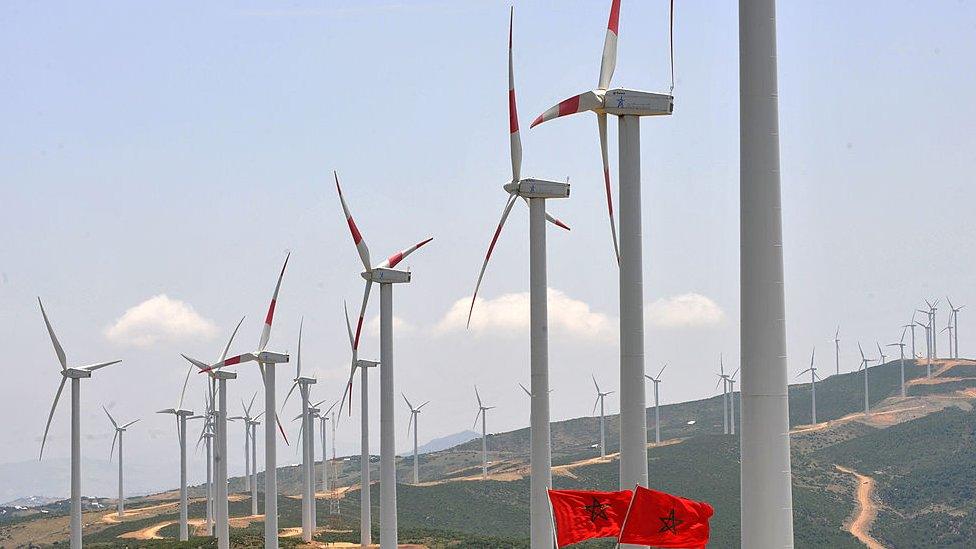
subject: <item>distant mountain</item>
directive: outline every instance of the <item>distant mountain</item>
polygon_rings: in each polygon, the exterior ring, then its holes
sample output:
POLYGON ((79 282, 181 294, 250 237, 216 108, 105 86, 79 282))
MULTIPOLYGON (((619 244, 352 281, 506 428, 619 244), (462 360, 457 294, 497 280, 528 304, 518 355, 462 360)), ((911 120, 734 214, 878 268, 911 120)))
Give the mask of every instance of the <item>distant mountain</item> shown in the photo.
POLYGON ((32 508, 41 506, 58 501, 61 498, 55 498, 43 496, 26 496, 1 504, 0 506, 11 507, 21 507, 32 508))
MULTIPOLYGON (((457 433, 434 439, 418 447, 418 454, 425 454, 445 450, 480 437, 480 434, 470 430, 466 430, 457 433)), ((404 455, 412 454, 412 447, 408 452, 404 452, 404 455)))

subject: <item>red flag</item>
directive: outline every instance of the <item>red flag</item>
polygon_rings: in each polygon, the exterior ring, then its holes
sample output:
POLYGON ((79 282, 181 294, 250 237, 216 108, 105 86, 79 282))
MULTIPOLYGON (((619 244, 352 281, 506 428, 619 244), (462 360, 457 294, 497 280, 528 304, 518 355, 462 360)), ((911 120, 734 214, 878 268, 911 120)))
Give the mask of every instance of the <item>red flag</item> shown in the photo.
POLYGON ((634 496, 619 538, 619 543, 628 543, 666 548, 704 548, 709 540, 709 519, 715 510, 708 503, 691 500, 637 486, 634 496))
POLYGON ((588 539, 604 537, 618 537, 633 494, 630 490, 612 492, 561 490, 548 490, 549 496, 555 521, 558 548, 588 539))

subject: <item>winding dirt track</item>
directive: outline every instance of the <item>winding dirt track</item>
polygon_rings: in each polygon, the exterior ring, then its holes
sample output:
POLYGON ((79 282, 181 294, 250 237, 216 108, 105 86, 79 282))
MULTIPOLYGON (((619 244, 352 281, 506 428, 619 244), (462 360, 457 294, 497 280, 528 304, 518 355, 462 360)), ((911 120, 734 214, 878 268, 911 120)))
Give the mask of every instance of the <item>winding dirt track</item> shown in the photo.
POLYGON ((873 498, 873 494, 875 486, 875 481, 872 477, 861 474, 851 469, 838 465, 834 465, 837 470, 854 476, 859 482, 857 491, 858 511, 848 528, 849 532, 871 549, 884 549, 883 545, 870 535, 870 530, 877 515, 877 505, 873 498))

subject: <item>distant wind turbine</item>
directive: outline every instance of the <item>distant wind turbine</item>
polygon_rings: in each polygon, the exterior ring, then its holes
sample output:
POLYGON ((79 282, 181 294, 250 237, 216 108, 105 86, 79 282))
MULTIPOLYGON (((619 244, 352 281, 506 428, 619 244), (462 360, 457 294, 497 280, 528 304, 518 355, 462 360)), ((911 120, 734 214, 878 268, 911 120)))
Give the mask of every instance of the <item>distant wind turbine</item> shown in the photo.
POLYGON ((839 334, 839 324, 835 332, 834 342, 835 344, 835 370, 836 368, 835 374, 839 376, 839 341, 840 343, 839 334))
POLYGON ((900 367, 900 392, 902 397, 906 397, 905 372, 904 368, 905 350, 905 343, 903 342, 905 334, 905 330, 903 330, 902 337, 899 342, 886 345, 889 346, 895 346, 899 347, 900 353, 900 357, 899 361, 900 367))
POLYGON ((113 425, 115 432, 112 442, 112 447, 110 450, 110 462, 114 451, 115 443, 118 439, 119 454, 118 483, 117 516, 121 519, 124 513, 123 467, 123 434, 128 427, 139 421, 139 419, 131 421, 120 426, 103 405, 103 409, 113 425))
POLYGON ((735 418, 735 393, 734 386, 736 382, 735 377, 740 369, 737 368, 729 378, 727 382, 729 387, 729 401, 730 423, 730 434, 734 435, 736 431, 735 430, 736 423, 735 418))
POLYGON ((597 407, 599 404, 600 412, 600 441, 599 439, 600 456, 605 458, 606 454, 605 429, 605 397, 615 392, 613 391, 602 392, 595 378, 595 376, 591 375, 596 391, 596 399, 594 403, 593 411, 590 413, 595 413, 597 407))
POLYGON ((303 472, 302 523, 302 533, 303 541, 310 543, 314 534, 315 506, 314 479, 314 431, 310 414, 310 386, 317 383, 315 378, 301 376, 301 349, 303 326, 303 317, 300 323, 296 364, 296 376, 291 387, 282 403, 281 409, 283 410, 295 388, 299 389, 302 405, 302 427, 301 431, 305 434, 301 447, 303 455, 303 472))
POLYGON ((729 434, 728 398, 728 375, 724 373, 724 361, 723 356, 720 352, 720 374, 717 374, 719 381, 716 385, 716 390, 719 384, 722 384, 723 394, 723 434, 729 434))
MULTIPOLYGON (((931 377, 931 369, 932 353, 931 336, 932 326, 929 324, 924 324, 917 321, 916 324, 925 329, 926 343, 926 377, 931 377)), ((928 314, 926 311, 919 310, 918 312, 922 312, 928 314)), ((928 316, 926 317, 930 319, 932 317, 928 316)))
POLYGON ((657 376, 653 377, 645 374, 645 377, 653 383, 654 403, 655 425, 655 443, 660 443, 660 425, 659 402, 659 385, 661 382, 661 376, 668 365, 666 363, 659 372, 657 376))
POLYGON ((912 317, 911 322, 901 327, 904 329, 911 329, 911 355, 913 359, 917 359, 915 340, 915 328, 917 327, 916 323, 915 318, 916 313, 914 311, 912 317))
POLYGON ((187 480, 186 439, 186 420, 195 414, 190 410, 182 409, 182 401, 177 408, 170 408, 161 410, 156 413, 173 415, 176 419, 178 439, 180 452, 180 495, 179 518, 179 541, 188 541, 188 513, 187 480))
POLYGON ((864 373, 863 380, 864 378, 864 413, 869 414, 869 397, 868 374, 868 364, 876 359, 867 359, 864 354, 859 341, 858 346, 862 359, 859 370, 863 369, 864 373))
POLYGON ((482 431, 482 453, 483 461, 482 465, 483 475, 483 479, 487 480, 488 476, 488 459, 487 440, 486 417, 486 412, 491 409, 496 408, 493 406, 485 406, 478 391, 477 386, 475 386, 475 391, 479 409, 475 419, 473 427, 476 427, 479 419, 481 419, 482 431))
POLYGON ((951 320, 954 332, 954 358, 959 358, 958 335, 958 312, 963 309, 966 305, 961 305, 958 307, 953 306, 952 302, 947 297, 947 301, 949 304, 951 312, 951 320))
POLYGON ((811 418, 812 418, 811 425, 817 424, 816 401, 816 382, 819 376, 816 374, 817 369, 814 364, 815 354, 815 347, 811 354, 810 366, 805 370, 799 373, 797 378, 807 372, 811 372, 811 397, 812 401, 811 418))
POLYGON ((97 363, 79 368, 68 368, 66 356, 52 328, 40 299, 37 298, 45 324, 60 364, 62 379, 55 396, 45 428, 39 455, 39 461, 42 457, 47 435, 61 394, 68 379, 71 379, 71 431, 70 520, 70 549, 78 549, 82 548, 81 497, 81 440, 80 379, 89 378, 95 370, 121 362, 121 360, 97 363))
POLYGON ((427 401, 414 408, 402 392, 401 395, 409 408, 411 416, 408 423, 407 434, 409 435, 412 424, 414 434, 413 441, 413 462, 414 484, 419 484, 419 472, 418 449, 418 417, 423 407, 427 405, 431 401, 427 401))

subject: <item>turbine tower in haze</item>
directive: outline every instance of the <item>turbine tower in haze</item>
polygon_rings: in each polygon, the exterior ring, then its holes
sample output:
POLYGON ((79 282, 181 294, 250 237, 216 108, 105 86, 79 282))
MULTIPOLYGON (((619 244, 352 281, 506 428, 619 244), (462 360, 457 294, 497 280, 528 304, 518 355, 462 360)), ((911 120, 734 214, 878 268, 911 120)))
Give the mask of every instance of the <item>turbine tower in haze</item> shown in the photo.
POLYGON ((430 403, 427 401, 415 408, 412 405, 403 393, 400 393, 409 408, 411 416, 408 423, 407 434, 409 436, 412 424, 414 433, 413 442, 413 469, 414 485, 419 484, 419 472, 418 449, 418 417, 423 407, 430 403))
POLYGON ((90 378, 95 370, 121 362, 121 360, 103 362, 76 368, 68 367, 66 356, 53 330, 39 297, 38 301, 46 327, 62 369, 61 373, 62 379, 56 393, 45 428, 38 460, 42 458, 47 435, 61 394, 67 381, 71 380, 71 437, 70 508, 70 549, 80 549, 82 545, 81 502, 81 441, 80 422, 81 418, 80 401, 80 379, 90 378))
POLYGON ((361 276, 366 280, 353 348, 357 348, 371 287, 374 282, 380 284, 380 474, 380 541, 381 549, 396 549, 398 543, 397 514, 396 464, 394 399, 393 312, 393 285, 410 283, 412 274, 408 271, 395 270, 396 265, 409 255, 432 240, 428 238, 406 249, 394 254, 375 267, 371 266, 368 246, 353 219, 343 196, 336 172, 335 177, 337 190, 346 220, 364 268, 361 276))
POLYGON ((610 86, 616 63, 619 31, 620 0, 612 0, 607 28, 597 89, 585 92, 562 101, 543 113, 532 123, 532 127, 558 117, 588 111, 594 112, 597 117, 609 218, 619 273, 620 336, 620 443, 619 484, 622 489, 631 489, 636 485, 648 486, 648 466, 644 374, 643 285, 641 199, 640 118, 646 116, 668 116, 674 111, 672 94, 658 94, 610 86), (612 202, 607 135, 607 115, 618 116, 619 170, 620 240, 618 248, 612 202))
POLYGON ((487 481, 488 473, 488 458, 487 441, 486 418, 486 412, 491 409, 496 408, 493 406, 485 406, 480 397, 477 387, 475 385, 475 391, 479 409, 474 422, 473 428, 477 426, 479 418, 481 419, 482 431, 482 465, 483 479, 487 481))
POLYGON ((508 87, 509 131, 512 178, 503 188, 507 195, 507 200, 483 261, 472 297, 468 318, 469 326, 478 292, 492 253, 511 210, 520 197, 529 207, 530 379, 530 546, 537 549, 551 543, 552 523, 547 493, 551 486, 550 405, 549 398, 546 220, 568 230, 566 225, 546 213, 546 199, 568 198, 571 186, 567 183, 523 177, 521 173, 522 151, 516 102, 512 44, 514 7, 510 21, 508 48, 508 87))
POLYGON ((251 503, 251 516, 258 515, 257 480, 257 454, 256 450, 257 442, 257 426, 261 425, 260 417, 264 415, 264 410, 246 422, 249 428, 251 459, 252 466, 251 471, 250 491, 251 503))
POLYGON ((139 421, 139 419, 131 421, 120 426, 103 405, 103 409, 111 422, 115 431, 112 442, 112 446, 110 450, 110 462, 114 451, 115 443, 118 439, 119 454, 118 479, 117 515, 120 520, 124 513, 123 467, 123 435, 128 427, 139 421))
MULTIPOLYGON (((926 345, 926 377, 931 377, 932 347, 931 338, 932 328, 931 324, 925 324, 917 321, 916 324, 925 329, 926 345)), ((917 311, 925 313, 930 321, 931 317, 927 311, 919 310, 917 311)))
POLYGON ((302 405, 302 414, 299 416, 302 420, 301 432, 305 434, 301 446, 303 457, 303 464, 302 529, 302 538, 306 543, 310 543, 314 534, 315 506, 314 479, 314 432, 310 410, 310 386, 316 383, 316 378, 302 377, 301 372, 301 347, 303 327, 303 318, 300 323, 296 364, 296 376, 280 408, 283 410, 295 388, 299 389, 302 405))
POLYGON ((947 301, 950 307, 950 321, 953 327, 954 349, 953 357, 957 359, 959 358, 958 335, 958 312, 963 309, 966 305, 961 305, 958 307, 953 306, 952 302, 947 297, 947 301))
POLYGON ((736 431, 735 408, 735 390, 734 388, 736 381, 735 377, 740 369, 736 369, 727 381, 729 388, 728 392, 729 396, 729 404, 730 420, 729 424, 730 428, 730 434, 734 435, 736 431))
POLYGON ((187 481, 186 438, 186 420, 192 416, 194 411, 182 409, 182 402, 178 408, 170 408, 158 411, 157 413, 174 415, 176 421, 178 440, 180 451, 180 493, 179 516, 179 541, 188 541, 188 504, 187 481))
POLYGON ((801 376, 807 372, 811 372, 811 397, 812 401, 811 412, 811 425, 817 425, 816 400, 816 382, 819 377, 816 372, 817 370, 814 363, 815 355, 815 347, 811 354, 810 366, 805 370, 799 373, 797 377, 801 376))
POLYGON ((864 374, 863 378, 864 382, 864 413, 869 414, 869 396, 868 373, 868 364, 877 359, 867 359, 864 354, 859 341, 858 346, 862 359, 859 371, 863 370, 864 374))
POLYGON ((728 382, 729 376, 724 373, 724 360, 722 355, 720 352, 720 374, 717 374, 719 380, 716 385, 716 390, 719 384, 722 384, 723 394, 723 434, 730 434, 729 428, 728 401, 728 382))
POLYGON ((591 374, 592 381, 596 390, 596 399, 591 414, 595 414, 597 406, 599 405, 600 411, 600 437, 599 441, 600 455, 601 458, 606 456, 605 427, 605 408, 604 401, 606 396, 614 393, 614 391, 602 392, 594 376, 591 374))
POLYGON ((341 414, 342 408, 346 403, 346 398, 349 398, 348 411, 351 415, 353 379, 358 368, 361 373, 361 445, 360 464, 361 474, 360 485, 361 501, 360 518, 361 546, 366 547, 372 544, 371 531, 371 523, 370 462, 369 439, 369 412, 368 369, 380 365, 375 361, 358 359, 359 331, 362 327, 357 327, 357 335, 354 336, 349 319, 348 312, 344 301, 344 311, 351 352, 350 375, 336 417, 336 421, 341 414))
POLYGON ((666 363, 659 372, 657 376, 653 377, 645 374, 645 377, 653 382, 654 402, 655 426, 655 443, 660 443, 660 425, 659 402, 659 385, 661 382, 661 376, 667 365, 666 363))
POLYGON ((904 341, 905 330, 903 330, 902 339, 897 343, 888 344, 888 346, 895 346, 899 347, 900 355, 899 361, 900 369, 900 393, 902 397, 906 397, 905 373, 904 369, 905 353, 905 345, 904 341))
POLYGON ((840 343, 839 334, 839 324, 835 332, 834 342, 835 346, 835 375, 839 375, 839 341, 840 343))
POLYGON ((915 319, 916 313, 914 311, 912 317, 911 322, 901 327, 904 329, 911 329, 911 355, 913 360, 917 358, 915 340, 915 328, 917 327, 915 319))

